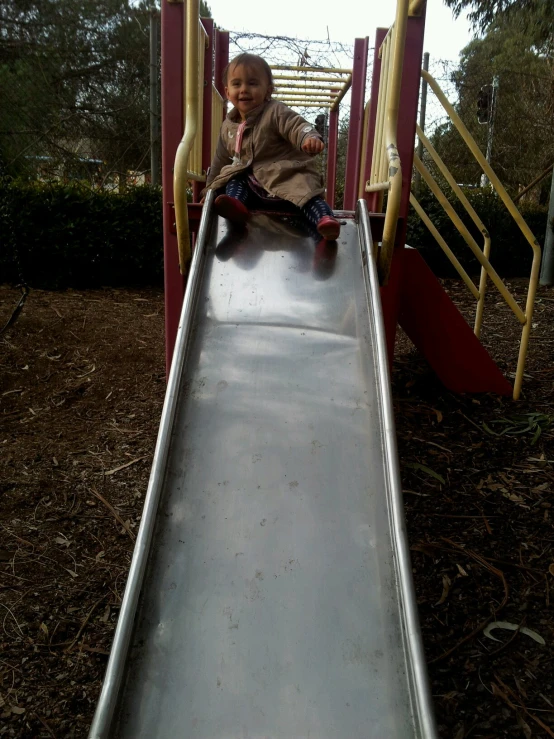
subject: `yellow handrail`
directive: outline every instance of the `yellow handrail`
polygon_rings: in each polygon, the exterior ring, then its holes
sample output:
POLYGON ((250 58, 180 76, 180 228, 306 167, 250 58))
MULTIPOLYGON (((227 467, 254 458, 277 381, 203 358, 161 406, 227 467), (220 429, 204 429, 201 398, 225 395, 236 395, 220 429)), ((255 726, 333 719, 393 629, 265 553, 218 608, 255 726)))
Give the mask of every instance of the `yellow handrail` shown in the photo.
POLYGON ((416 153, 414 156, 414 164, 416 168, 420 173, 430 189, 442 206, 483 268, 487 271, 495 285, 521 323, 525 325, 526 319, 525 315, 505 286, 501 279, 485 257, 463 222, 429 172, 422 163, 416 153))
POLYGON ((420 15, 426 0, 411 0, 409 6, 409 16, 415 16, 420 15))
POLYGON ((198 87, 198 105, 196 114, 197 120, 197 133, 189 156, 187 176, 189 180, 193 180, 203 182, 206 180, 206 174, 202 166, 203 105, 204 81, 204 49, 208 47, 209 43, 209 37, 200 19, 198 22, 198 58, 196 66, 197 72, 196 84, 198 87))
POLYGON ((402 169, 397 147, 397 131, 399 104, 407 24, 409 0, 398 0, 394 32, 394 43, 391 73, 387 93, 385 136, 385 145, 388 162, 388 177, 390 185, 380 250, 378 260, 378 270, 382 284, 386 284, 391 266, 402 192, 402 169))
MULTIPOLYGON (((531 328, 534 304, 538 282, 541 258, 541 249, 533 234, 495 173, 492 169, 473 138, 436 81, 426 70, 421 70, 422 76, 428 83, 477 161, 529 244, 533 252, 533 257, 525 310, 521 310, 503 283, 499 286, 496 278, 498 277, 483 254, 476 255, 482 266, 479 291, 482 300, 485 292, 487 275, 489 275, 518 319, 523 325, 514 384, 513 396, 516 401, 520 396, 531 328)), ((418 167, 417 156, 414 163, 436 196, 436 189, 444 196, 430 175, 420 162, 418 167), (425 171, 430 179, 426 178, 425 171)), ((476 326, 480 326, 482 318, 482 302, 476 318, 476 326)))
POLYGON ((174 197, 180 272, 184 275, 188 271, 191 255, 187 202, 188 178, 188 161, 198 129, 199 88, 198 84, 199 44, 199 35, 197 31, 197 25, 199 21, 199 0, 188 0, 186 4, 185 27, 185 127, 182 139, 176 153, 174 172, 174 197))
POLYGON ((476 299, 479 300, 480 294, 477 288, 459 261, 449 247, 414 195, 410 192, 410 202, 422 220, 440 245, 454 267, 476 299))
MULTIPOLYGON (((483 253, 488 261, 490 257, 491 245, 491 238, 488 230, 471 205, 461 189, 439 155, 434 148, 429 140, 419 126, 420 125, 416 125, 416 132, 419 139, 425 147, 439 169, 473 221, 484 237, 483 253)), ((482 269, 474 328, 474 332, 479 338, 481 329, 484 307, 484 303, 486 288, 486 277, 489 269, 482 269)), ((509 294, 503 283, 502 284, 501 294, 506 301, 506 294, 509 294)))

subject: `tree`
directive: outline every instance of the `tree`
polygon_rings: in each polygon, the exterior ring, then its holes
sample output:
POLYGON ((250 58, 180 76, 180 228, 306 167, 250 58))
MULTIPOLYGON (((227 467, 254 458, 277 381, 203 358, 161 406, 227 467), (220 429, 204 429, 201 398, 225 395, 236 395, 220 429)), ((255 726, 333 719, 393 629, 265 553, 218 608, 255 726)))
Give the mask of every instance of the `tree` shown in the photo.
POLYGON ((0 152, 10 174, 19 175, 34 171, 40 161, 42 168, 58 172, 63 168, 73 176, 80 176, 79 167, 91 176, 99 164, 104 174, 111 171, 120 172, 143 167, 149 154, 149 14, 154 5, 153 0, 142 0, 136 5, 129 0, 84 0, 78 4, 71 0, 0 0, 0 96, 2 100, 0 115, 0 152))
MULTIPOLYGON (((487 125, 480 125, 478 119, 478 101, 496 76, 498 80, 498 90, 492 150, 491 164, 505 186, 515 193, 554 160, 554 98, 552 86, 553 61, 535 52, 533 31, 524 34, 518 24, 503 23, 499 26, 495 25, 483 38, 474 40, 461 51, 460 66, 452 76, 458 93, 457 111, 484 153, 487 147, 487 125)), ((433 143, 459 182, 477 185, 482 171, 450 123, 435 130, 432 137, 433 143)))
POLYGON ((475 28, 484 33, 495 27, 499 28, 505 25, 517 28, 527 36, 532 38, 533 42, 537 49, 547 53, 552 50, 554 43, 554 3, 550 0, 444 0, 445 4, 452 9, 457 18, 462 10, 469 9, 469 20, 473 23, 475 28))

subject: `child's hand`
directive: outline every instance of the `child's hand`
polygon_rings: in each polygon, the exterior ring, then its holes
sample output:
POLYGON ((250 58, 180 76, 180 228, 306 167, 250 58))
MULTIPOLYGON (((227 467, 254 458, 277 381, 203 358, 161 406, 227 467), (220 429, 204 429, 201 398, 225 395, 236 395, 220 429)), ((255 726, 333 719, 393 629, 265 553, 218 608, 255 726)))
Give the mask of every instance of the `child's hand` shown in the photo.
POLYGON ((324 143, 318 138, 314 136, 309 136, 303 143, 301 147, 304 152, 313 155, 319 154, 325 147, 324 143))

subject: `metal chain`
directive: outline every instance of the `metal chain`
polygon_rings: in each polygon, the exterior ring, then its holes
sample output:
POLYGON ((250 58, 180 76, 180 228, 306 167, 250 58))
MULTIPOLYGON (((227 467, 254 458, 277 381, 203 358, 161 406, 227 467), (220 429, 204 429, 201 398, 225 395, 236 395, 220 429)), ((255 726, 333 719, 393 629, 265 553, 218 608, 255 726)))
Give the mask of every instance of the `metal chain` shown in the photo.
POLYGON ((5 171, 4 163, 0 157, 0 186, 2 190, 2 195, 0 198, 0 221, 3 221, 4 243, 7 248, 12 247, 13 262, 14 262, 19 281, 16 287, 21 289, 21 295, 7 322, 0 330, 1 336, 8 328, 14 324, 23 308, 29 293, 29 287, 27 284, 23 273, 18 245, 13 222, 12 211, 7 193, 7 187, 9 178, 5 171))

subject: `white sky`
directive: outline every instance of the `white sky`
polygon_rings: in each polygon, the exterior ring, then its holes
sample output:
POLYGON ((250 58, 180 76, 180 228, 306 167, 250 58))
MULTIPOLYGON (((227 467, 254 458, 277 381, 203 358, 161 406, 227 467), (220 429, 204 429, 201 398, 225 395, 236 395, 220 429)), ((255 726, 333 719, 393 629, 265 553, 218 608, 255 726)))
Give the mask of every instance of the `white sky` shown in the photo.
MULTIPOLYGON (((355 37, 369 36, 371 46, 377 26, 388 27, 393 23, 396 4, 393 0, 294 0, 276 0, 272 3, 259 0, 207 0, 217 24, 227 30, 246 31, 268 35, 281 35, 304 39, 327 40, 327 27, 331 42, 352 43, 355 37)), ((446 8, 441 0, 428 0, 427 9, 425 44, 424 50, 430 52, 431 60, 445 59, 457 61, 459 52, 472 38, 472 32, 465 15, 454 21, 450 9, 446 8)))

